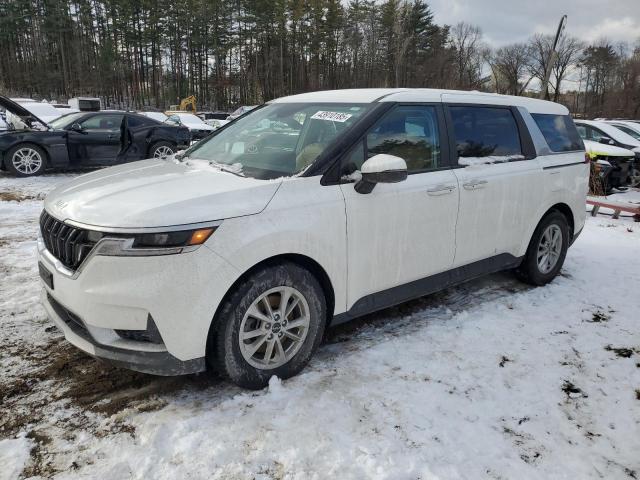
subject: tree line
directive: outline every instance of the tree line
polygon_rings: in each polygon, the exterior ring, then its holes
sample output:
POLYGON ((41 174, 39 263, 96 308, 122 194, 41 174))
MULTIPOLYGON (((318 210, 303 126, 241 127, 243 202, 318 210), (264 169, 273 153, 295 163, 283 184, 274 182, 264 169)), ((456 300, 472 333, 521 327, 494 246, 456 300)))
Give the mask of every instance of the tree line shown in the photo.
MULTIPOLYGON (((107 107, 164 109, 189 95, 196 95, 199 108, 224 109, 259 103, 281 96, 319 89, 379 87, 420 87, 470 89, 528 96, 539 87, 548 63, 553 38, 537 34, 527 42, 489 49, 479 27, 470 24, 438 25, 426 0, 419 0, 255 0, 0 0, 0 93, 60 100, 83 95, 100 96, 107 107)), ((640 44, 634 48, 600 42, 589 46, 570 36, 562 37, 547 94, 549 98, 566 103, 572 110, 583 115, 640 116, 640 44)))

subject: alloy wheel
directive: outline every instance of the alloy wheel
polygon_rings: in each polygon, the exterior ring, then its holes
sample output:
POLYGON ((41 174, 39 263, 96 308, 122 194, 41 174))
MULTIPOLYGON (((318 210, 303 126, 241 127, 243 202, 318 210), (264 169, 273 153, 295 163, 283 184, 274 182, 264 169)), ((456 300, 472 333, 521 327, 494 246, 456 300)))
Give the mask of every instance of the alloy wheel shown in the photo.
POLYGON ((537 254, 537 264, 539 269, 542 274, 546 274, 553 270, 557 264, 561 254, 563 241, 562 232, 559 226, 555 224, 552 224, 547 227, 541 237, 538 245, 537 254))
POLYGON ((275 369, 287 363, 301 348, 306 338, 310 324, 310 316, 308 304, 304 297, 297 289, 286 286, 280 286, 269 290, 259 296, 250 306, 244 316, 239 329, 239 343, 242 356, 253 367, 264 370, 275 369))
POLYGON ((18 149, 13 155, 12 162, 15 169, 20 173, 26 175, 31 175, 39 171, 44 163, 41 154, 37 151, 28 147, 18 149))
POLYGON ((154 158, 165 158, 171 155, 174 153, 173 149, 167 146, 160 146, 155 150, 154 154, 154 158))

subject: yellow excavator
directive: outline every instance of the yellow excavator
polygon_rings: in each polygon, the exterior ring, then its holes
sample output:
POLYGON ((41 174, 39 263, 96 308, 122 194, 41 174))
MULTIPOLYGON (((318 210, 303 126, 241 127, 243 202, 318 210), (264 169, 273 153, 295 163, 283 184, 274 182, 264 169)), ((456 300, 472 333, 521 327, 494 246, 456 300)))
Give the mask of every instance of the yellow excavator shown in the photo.
POLYGON ((183 99, 182 99, 179 105, 170 105, 170 111, 178 111, 194 113, 194 115, 197 110, 196 105, 196 97, 193 95, 191 95, 183 99))

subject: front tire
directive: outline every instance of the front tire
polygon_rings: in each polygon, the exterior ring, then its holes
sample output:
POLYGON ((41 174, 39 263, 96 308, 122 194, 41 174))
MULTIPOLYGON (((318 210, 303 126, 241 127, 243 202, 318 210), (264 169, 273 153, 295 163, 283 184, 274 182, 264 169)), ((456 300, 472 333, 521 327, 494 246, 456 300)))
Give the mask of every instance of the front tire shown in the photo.
POLYGON ((161 141, 153 144, 149 151, 149 156, 152 158, 158 158, 163 159, 174 154, 177 150, 176 146, 169 142, 165 141, 161 141))
POLYGON ((326 303, 322 289, 318 281, 310 272, 294 263, 286 262, 281 264, 262 267, 249 276, 224 302, 216 319, 215 329, 209 339, 208 360, 213 367, 241 387, 252 389, 264 389, 272 375, 287 379, 300 372, 306 365, 322 340, 326 322, 326 303))
POLYGON ((46 167, 46 154, 43 149, 36 145, 32 144, 22 144, 14 147, 8 151, 5 160, 6 169, 18 177, 29 177, 39 175, 43 173, 46 167))
POLYGON ((564 262, 569 244, 569 227, 566 217, 558 211, 552 211, 541 220, 533 234, 523 262, 516 271, 519 278, 527 283, 537 286, 542 286, 552 281, 560 271, 564 262))

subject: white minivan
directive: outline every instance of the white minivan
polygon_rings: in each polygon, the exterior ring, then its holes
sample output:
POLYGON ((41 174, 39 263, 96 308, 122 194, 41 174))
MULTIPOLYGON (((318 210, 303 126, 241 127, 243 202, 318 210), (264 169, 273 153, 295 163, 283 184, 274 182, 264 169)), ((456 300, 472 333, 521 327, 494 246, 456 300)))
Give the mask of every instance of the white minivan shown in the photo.
POLYGON ((589 167, 581 140, 565 106, 533 99, 480 93, 421 89, 363 89, 316 92, 277 99, 251 111, 175 158, 137 162, 83 175, 51 192, 40 219, 39 268, 43 286, 43 303, 50 317, 74 345, 92 355, 138 371, 162 375, 179 375, 213 368, 244 388, 262 388, 273 374, 286 379, 302 370, 320 343, 328 327, 490 273, 513 268, 524 281, 543 286, 559 273, 567 251, 584 226, 589 167))

